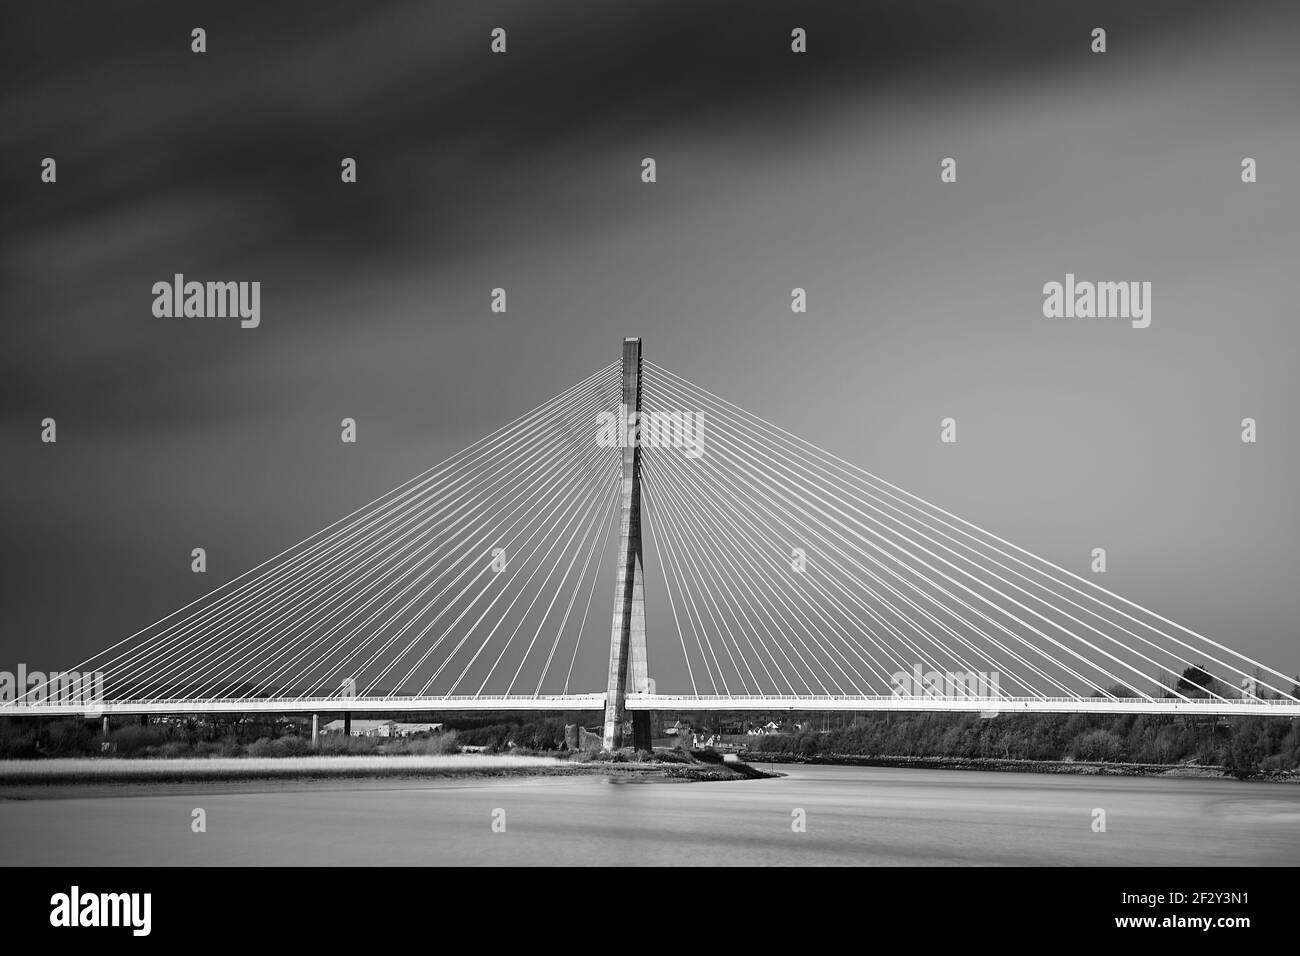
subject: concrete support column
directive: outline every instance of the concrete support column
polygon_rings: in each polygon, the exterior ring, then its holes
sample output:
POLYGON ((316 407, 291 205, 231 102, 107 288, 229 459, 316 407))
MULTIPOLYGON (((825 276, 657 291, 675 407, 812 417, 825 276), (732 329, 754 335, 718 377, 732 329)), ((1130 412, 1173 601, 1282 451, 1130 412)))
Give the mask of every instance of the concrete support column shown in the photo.
POLYGON ((313 712, 312 719, 311 744, 312 749, 318 749, 320 741, 319 738, 319 715, 313 712))
POLYGON ((106 714, 102 719, 102 733, 103 739, 107 740, 110 735, 109 719, 106 714))
MULTIPOLYGON (((623 347, 622 402, 623 430, 620 534, 603 739, 604 750, 615 750, 623 745, 628 679, 631 670, 634 692, 645 692, 648 688, 641 532, 640 440, 641 388, 641 342, 639 338, 626 338, 623 347)), ((633 745, 649 749, 648 714, 636 713, 633 719, 633 745)))
POLYGON ((351 733, 351 712, 344 712, 343 716, 344 724, 343 732, 345 737, 350 737, 351 733))

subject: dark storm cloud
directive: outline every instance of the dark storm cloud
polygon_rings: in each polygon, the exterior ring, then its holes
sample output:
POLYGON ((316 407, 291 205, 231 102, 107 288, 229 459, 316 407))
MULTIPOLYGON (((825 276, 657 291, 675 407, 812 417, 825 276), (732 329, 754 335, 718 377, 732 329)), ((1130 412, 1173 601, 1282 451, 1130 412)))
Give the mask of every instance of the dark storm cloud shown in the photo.
MULTIPOLYGON (((238 269, 277 270, 281 287, 330 281, 331 270, 343 267, 349 277, 419 251, 424 267, 442 268, 476 252, 531 246, 599 228, 610 216, 633 214, 616 183, 667 128, 684 137, 736 117, 786 123, 802 103, 818 110, 839 98, 888 99, 892 77, 930 73, 955 87, 1073 65, 1087 55, 1080 38, 1099 15, 1124 38, 1115 59, 1150 33, 1176 31, 1217 9, 1211 4, 1145 4, 1135 13, 1122 5, 1082 10, 1056 4, 825 4, 796 12, 779 3, 612 5, 573 3, 396 3, 365 11, 355 5, 279 3, 249 11, 208 4, 137 4, 125 7, 28 6, 13 14, 1 126, 6 228, 23 240, 0 260, 6 314, 42 315, 42 321, 10 324, 13 347, 0 358, 6 414, 30 418, 34 394, 23 386, 31 353, 66 372, 62 386, 112 390, 129 403, 131 385, 145 375, 160 390, 184 390, 197 364, 223 363, 241 344, 216 335, 190 360, 171 368, 172 342, 138 317, 137 288, 174 271, 217 277, 238 269), (588 154, 615 156, 604 179, 579 190, 572 182, 588 154), (45 190, 32 174, 33 162, 46 154, 60 160, 60 187, 45 190), (341 155, 359 158, 359 188, 335 189, 341 155), (789 30, 796 24, 809 30, 815 56, 788 56, 789 30), (486 56, 487 34, 497 24, 509 30, 509 55, 486 56), (199 23, 209 32, 209 53, 199 58, 188 50, 188 32, 199 23)), ((203 414, 222 414, 207 395, 203 414)))
POLYGON ((455 250, 461 219, 479 217, 478 200, 575 140, 644 141, 660 126, 689 127, 740 111, 753 115, 771 98, 887 96, 890 76, 931 72, 945 82, 968 83, 1074 65, 1088 55, 1078 36, 1101 18, 1133 48, 1155 31, 1166 36, 1222 10, 1214 4, 1152 3, 1134 11, 1115 5, 921 3, 825 4, 795 12, 780 3, 605 5, 574 3, 391 4, 366 12, 355 5, 280 3, 244 12, 200 4, 25 8, 11 23, 20 39, 6 65, 4 152, 9 182, 24 182, 22 159, 39 151, 64 152, 65 186, 58 194, 21 186, 7 217, 14 228, 51 230, 131 209, 160 196, 224 195, 257 212, 237 239, 240 249, 294 244, 327 252, 383 254, 386 244, 402 243, 428 207, 436 207, 446 228, 434 234, 455 250), (318 183, 334 181, 341 143, 355 143, 366 164, 363 190, 322 192, 318 183), (512 47, 507 57, 484 56, 489 29, 507 26, 512 47), (816 56, 788 56, 789 29, 808 28, 816 56), (197 58, 187 51, 187 31, 200 22, 209 31, 210 53, 197 58))

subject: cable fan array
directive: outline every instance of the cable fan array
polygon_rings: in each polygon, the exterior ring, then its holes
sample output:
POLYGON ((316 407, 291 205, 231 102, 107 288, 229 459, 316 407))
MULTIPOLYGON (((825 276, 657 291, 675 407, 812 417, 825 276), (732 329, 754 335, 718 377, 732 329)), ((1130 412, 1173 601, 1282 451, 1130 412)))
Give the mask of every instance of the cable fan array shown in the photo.
POLYGON ((1272 698, 1296 701, 1292 679, 997 537, 783 430, 653 363, 645 363, 643 409, 656 420, 692 413, 704 422, 689 454, 667 442, 648 443, 642 450, 645 521, 656 546, 653 563, 664 574, 672 620, 696 696, 930 695, 955 689, 958 695, 1039 698, 1272 698), (1194 666, 1203 680, 1178 682, 1194 666))
POLYGON ((614 522, 619 461, 615 450, 594 443, 593 421, 618 402, 619 365, 614 363, 436 466, 186 607, 80 665, 104 671, 108 699, 145 701, 178 699, 456 696, 566 694, 583 637, 594 629, 601 637, 591 651, 604 654, 609 624, 607 604, 592 601, 609 576, 600 572, 614 522))
MULTIPOLYGON (((643 362, 640 437, 642 530, 651 671, 663 693, 689 689, 695 697, 860 697, 945 695, 1045 701, 1122 700, 1298 701, 1293 679, 1074 574, 849 463, 653 363, 643 362)), ((241 576, 77 666, 103 672, 106 700, 139 702, 328 699, 447 700, 534 697, 603 691, 618 532, 622 443, 602 439, 621 407, 622 365, 614 362, 490 435, 241 576)), ((11 704, 41 701, 39 686, 11 704)))

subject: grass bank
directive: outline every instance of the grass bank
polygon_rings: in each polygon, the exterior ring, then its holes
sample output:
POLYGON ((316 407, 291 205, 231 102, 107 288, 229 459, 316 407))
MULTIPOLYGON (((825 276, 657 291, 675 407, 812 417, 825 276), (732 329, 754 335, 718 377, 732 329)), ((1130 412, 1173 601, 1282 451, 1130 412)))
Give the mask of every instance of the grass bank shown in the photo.
POLYGON ((715 763, 690 759, 581 759, 509 754, 475 754, 471 755, 366 756, 315 755, 302 757, 170 758, 82 758, 0 761, 0 788, 22 788, 84 784, 187 783, 271 780, 310 780, 362 778, 408 778, 597 775, 631 780, 700 781, 741 780, 772 775, 744 765, 715 763))

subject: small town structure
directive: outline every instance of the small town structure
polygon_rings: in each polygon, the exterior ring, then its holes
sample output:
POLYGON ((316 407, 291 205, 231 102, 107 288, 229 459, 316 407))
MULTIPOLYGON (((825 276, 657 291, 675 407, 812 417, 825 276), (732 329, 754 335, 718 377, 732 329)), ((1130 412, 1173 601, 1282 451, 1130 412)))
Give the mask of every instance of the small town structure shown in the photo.
MULTIPOLYGON (((350 723, 350 735, 356 737, 407 737, 439 732, 445 727, 442 723, 403 723, 392 720, 352 719, 350 723)), ((321 731, 325 734, 344 734, 348 721, 337 719, 325 724, 321 731)))

